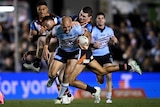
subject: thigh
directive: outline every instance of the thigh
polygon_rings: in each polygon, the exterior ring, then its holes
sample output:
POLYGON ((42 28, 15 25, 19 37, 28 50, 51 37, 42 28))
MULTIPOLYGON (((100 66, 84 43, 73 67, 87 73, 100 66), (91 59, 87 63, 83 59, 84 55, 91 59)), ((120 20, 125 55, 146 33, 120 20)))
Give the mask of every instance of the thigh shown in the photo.
POLYGON ((68 60, 67 61, 66 66, 65 73, 69 73, 73 72, 74 69, 78 61, 77 59, 70 59, 68 60))
POLYGON ((52 61, 52 62, 49 68, 49 72, 53 74, 51 75, 56 75, 59 70, 63 67, 63 63, 57 60, 56 60, 52 61))

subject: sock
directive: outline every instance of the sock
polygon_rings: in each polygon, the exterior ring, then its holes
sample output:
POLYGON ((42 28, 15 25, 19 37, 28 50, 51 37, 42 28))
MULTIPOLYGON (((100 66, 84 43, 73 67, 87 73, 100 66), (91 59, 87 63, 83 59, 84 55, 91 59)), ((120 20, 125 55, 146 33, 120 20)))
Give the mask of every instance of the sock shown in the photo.
POLYGON ((119 64, 119 70, 130 70, 131 68, 131 66, 127 64, 119 64))
MULTIPOLYGON (((60 91, 60 85, 61 83, 58 76, 57 76, 55 80, 57 87, 58 91, 60 91)), ((71 97, 72 96, 68 88, 67 89, 64 94, 64 95, 68 95, 66 96, 71 97)))
POLYGON ((62 98, 62 97, 67 89, 69 85, 69 83, 62 83, 60 89, 59 93, 58 98, 62 98))
POLYGON ((86 91, 89 91, 91 94, 96 92, 96 89, 95 88, 88 85, 87 86, 86 91))
MULTIPOLYGON (((60 86, 61 82, 59 78, 59 76, 57 76, 55 80, 57 87, 58 91, 60 91, 60 86)), ((66 96, 71 97, 72 96, 68 88, 67 89, 64 94, 64 95, 68 95, 66 96)))
POLYGON ((106 97, 107 99, 111 99, 112 93, 113 92, 107 92, 107 96, 106 97))

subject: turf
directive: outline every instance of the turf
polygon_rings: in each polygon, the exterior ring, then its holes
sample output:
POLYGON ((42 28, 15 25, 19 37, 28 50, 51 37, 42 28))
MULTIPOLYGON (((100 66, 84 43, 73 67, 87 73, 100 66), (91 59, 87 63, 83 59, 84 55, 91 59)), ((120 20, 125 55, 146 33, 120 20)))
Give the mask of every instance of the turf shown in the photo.
POLYGON ((55 105, 53 101, 54 100, 9 100, 5 101, 5 104, 4 105, 0 105, 0 107, 160 107, 160 99, 144 99, 138 98, 140 99, 113 99, 113 103, 111 104, 107 104, 105 103, 105 99, 102 100, 99 104, 95 104, 93 103, 93 99, 76 99, 69 105, 65 105, 59 104, 61 105, 55 105))

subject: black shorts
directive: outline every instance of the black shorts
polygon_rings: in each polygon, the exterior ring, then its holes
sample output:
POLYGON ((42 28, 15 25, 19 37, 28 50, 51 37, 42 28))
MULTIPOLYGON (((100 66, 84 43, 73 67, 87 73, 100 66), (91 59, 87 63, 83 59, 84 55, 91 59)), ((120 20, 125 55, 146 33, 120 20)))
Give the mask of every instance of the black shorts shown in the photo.
POLYGON ((94 58, 92 54, 92 53, 91 49, 87 49, 89 50, 81 50, 80 60, 79 58, 78 63, 78 64, 82 64, 86 65, 90 63, 94 58))
POLYGON ((94 56, 94 59, 102 66, 107 63, 113 63, 113 58, 111 54, 107 54, 103 56, 94 56))
POLYGON ((66 63, 68 59, 77 59, 78 60, 80 56, 80 49, 77 50, 72 52, 67 52, 64 50, 60 48, 57 48, 55 52, 54 60, 57 60, 63 63, 66 63))

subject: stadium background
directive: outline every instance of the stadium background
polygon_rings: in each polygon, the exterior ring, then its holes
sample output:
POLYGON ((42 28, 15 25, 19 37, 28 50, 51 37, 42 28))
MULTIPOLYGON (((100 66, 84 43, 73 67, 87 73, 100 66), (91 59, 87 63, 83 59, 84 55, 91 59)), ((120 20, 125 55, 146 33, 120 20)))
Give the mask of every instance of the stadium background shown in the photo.
MULTIPOLYGON (((142 77, 137 74, 133 73, 129 73, 123 72, 113 73, 113 97, 123 97, 127 98, 129 97, 152 98, 160 98, 160 91, 159 87, 160 79, 160 26, 160 1, 158 0, 103 0, 77 0, 79 1, 71 0, 46 0, 51 11, 60 16, 66 15, 77 14, 82 7, 87 6, 91 6, 94 12, 93 19, 95 18, 95 14, 99 11, 103 11, 107 17, 107 24, 111 26, 114 30, 116 35, 120 41, 121 45, 115 48, 111 47, 115 61, 120 62, 126 59, 126 56, 137 60, 141 67, 143 71, 142 77)), ((1 0, 0 5, 13 5, 17 1, 17 16, 16 16, 14 12, 0 12, 0 90, 5 96, 5 100, 22 99, 51 99, 56 97, 57 91, 54 84, 51 89, 47 89, 45 85, 47 78, 47 67, 43 61, 42 64, 41 73, 37 74, 27 70, 22 67, 22 62, 21 58, 28 49, 35 48, 35 45, 29 43, 27 39, 29 32, 29 24, 36 16, 36 8, 35 6, 38 0, 15 0, 1 0), (15 42, 16 37, 18 37, 18 42, 15 42), (17 24, 15 18, 17 17, 17 24), (17 27, 17 30, 14 29, 17 27)), ((94 86, 100 86, 96 82, 95 75, 89 71, 85 71, 78 77, 88 83, 94 86)), ((90 96, 84 92, 71 87, 72 92, 77 98, 84 97, 90 98, 90 96)), ((105 88, 105 83, 99 87, 105 88)), ((105 97, 105 90, 101 97, 105 97)))

